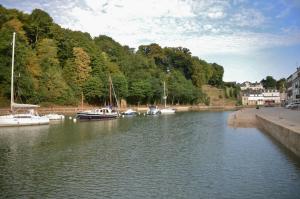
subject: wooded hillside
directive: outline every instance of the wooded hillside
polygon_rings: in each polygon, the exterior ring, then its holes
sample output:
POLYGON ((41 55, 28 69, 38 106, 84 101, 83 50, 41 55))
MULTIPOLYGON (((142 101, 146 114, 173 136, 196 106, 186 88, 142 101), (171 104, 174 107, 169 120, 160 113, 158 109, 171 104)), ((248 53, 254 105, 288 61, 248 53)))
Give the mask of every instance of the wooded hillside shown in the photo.
POLYGON ((17 101, 25 103, 45 104, 76 105, 81 101, 81 94, 83 93, 85 101, 91 104, 103 104, 108 101, 109 89, 109 75, 111 76, 118 98, 126 99, 129 104, 162 103, 163 81, 166 81, 168 98, 168 103, 192 104, 206 101, 206 96, 201 91, 202 85, 207 84, 218 86, 223 85, 223 67, 215 63, 211 64, 193 55, 189 49, 181 47, 174 48, 168 47, 163 48, 157 44, 142 45, 135 49, 122 45, 111 38, 103 35, 93 38, 87 33, 62 28, 44 11, 37 9, 33 10, 31 14, 26 14, 14 9, 7 9, 0 5, 0 105, 9 105, 10 92, 11 58, 12 48, 11 44, 13 32, 16 32, 15 65, 15 93, 17 101))

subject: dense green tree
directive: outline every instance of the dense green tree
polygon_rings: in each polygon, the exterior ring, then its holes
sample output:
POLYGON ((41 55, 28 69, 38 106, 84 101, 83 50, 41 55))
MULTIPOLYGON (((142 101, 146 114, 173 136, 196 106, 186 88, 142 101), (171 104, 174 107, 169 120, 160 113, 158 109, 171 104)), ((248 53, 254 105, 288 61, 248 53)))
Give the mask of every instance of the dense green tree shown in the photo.
POLYGON ((132 102, 137 102, 139 105, 147 96, 151 96, 152 95, 151 84, 147 79, 137 79, 130 82, 129 90, 130 94, 130 99, 131 97, 132 102))
POLYGON ((286 79, 284 78, 281 79, 276 82, 276 89, 280 91, 281 93, 285 91, 286 87, 286 79))
POLYGON ((191 68, 192 72, 192 77, 193 84, 199 88, 201 88, 201 86, 208 83, 208 81, 212 76, 213 71, 210 65, 206 62, 202 60, 198 60, 200 59, 197 57, 193 57, 192 63, 193 63, 191 68))
POLYGON ((66 82, 70 87, 77 95, 81 93, 80 88, 78 84, 76 84, 77 78, 77 74, 76 76, 77 71, 75 66, 74 63, 73 59, 68 59, 65 63, 63 70, 64 78, 66 82))
POLYGON ((15 78, 15 82, 14 86, 15 88, 14 93, 16 100, 23 102, 30 102, 34 96, 33 84, 33 80, 28 69, 27 65, 27 61, 30 57, 30 52, 31 50, 28 44, 27 39, 25 33, 23 29, 23 23, 17 18, 9 18, 9 21, 6 21, 2 26, 0 32, 1 39, 0 40, 0 58, 1 64, 0 71, 0 84, 3 84, 3 89, 0 93, 4 94, 7 98, 10 96, 11 58, 12 48, 11 44, 13 32, 17 33, 16 37, 15 50, 15 66, 14 70, 15 78))
POLYGON ((74 59, 74 63, 76 67, 77 76, 76 83, 81 87, 88 78, 90 74, 91 69, 90 64, 90 58, 89 56, 82 48, 78 47, 74 47, 73 49, 74 59))
POLYGON ((224 72, 224 71, 223 67, 215 63, 213 63, 212 66, 212 75, 208 82, 211 85, 219 87, 223 85, 223 80, 222 80, 224 72))
POLYGON ((167 62, 169 69, 175 68, 176 69, 180 70, 185 76, 185 78, 190 79, 191 79, 192 71, 191 72, 192 61, 191 52, 186 48, 179 47, 175 48, 164 48, 165 53, 167 57, 167 62))
POLYGON ((90 64, 90 58, 89 56, 82 48, 78 47, 74 47, 73 50, 73 54, 74 58, 69 59, 65 64, 64 68, 65 78, 68 83, 73 89, 76 93, 77 95, 81 94, 82 88, 84 84, 88 79, 90 75, 91 69, 92 71, 90 64))
POLYGON ((51 67, 55 68, 59 68, 59 61, 57 57, 57 47, 55 41, 51 39, 46 38, 39 41, 36 48, 37 54, 40 64, 41 65, 43 69, 51 68, 51 67))
POLYGON ((99 37, 95 37, 94 39, 95 43, 99 49, 103 52, 107 53, 112 61, 114 62, 118 62, 125 56, 126 52, 126 48, 125 48, 120 44, 109 37, 104 35, 100 35, 99 37))
MULTIPOLYGON (((197 57, 193 57, 189 49, 181 47, 172 48, 168 47, 163 48, 157 44, 141 45, 136 52, 128 46, 124 46, 107 36, 103 35, 93 38, 87 33, 65 29, 54 23, 52 18, 45 12, 39 9, 33 10, 31 14, 26 14, 14 9, 7 9, 0 5, 0 100, 9 99, 10 85, 11 45, 12 33, 17 32, 15 73, 20 75, 16 75, 15 87, 18 99, 25 102, 64 104, 73 104, 80 101, 82 92, 87 103, 102 104, 108 101, 109 95, 109 77, 111 76, 118 99, 126 99, 130 104, 143 103, 162 103, 163 87, 163 81, 167 82, 168 103, 195 103, 208 101, 206 96, 201 91, 202 85, 209 84, 220 87, 223 85, 223 75, 224 71, 222 66, 205 62, 197 57)), ((234 88, 231 94, 234 95, 234 88)))
POLYGON ((37 50, 37 57, 38 63, 41 67, 42 73, 41 75, 38 70, 38 66, 35 66, 40 80, 40 85, 43 85, 39 89, 40 100, 54 103, 63 104, 67 104, 68 102, 72 103, 74 98, 73 93, 65 82, 62 76, 62 69, 60 68, 59 61, 57 57, 57 48, 56 44, 54 40, 45 38, 39 41, 36 48, 37 50))
POLYGON ((115 73, 111 76, 113 84, 116 94, 119 99, 125 99, 128 95, 128 82, 124 74, 120 73, 115 73))
POLYGON ((152 43, 154 44, 147 45, 143 45, 139 46, 137 53, 138 54, 139 54, 150 59, 154 59, 153 60, 157 66, 164 68, 166 71, 168 66, 169 68, 169 63, 167 63, 167 58, 164 52, 163 48, 161 48, 158 44, 152 43))
POLYGON ((103 84, 99 78, 95 77, 90 77, 85 83, 83 87, 83 93, 86 100, 88 102, 92 104, 96 104, 99 103, 100 100, 103 95, 103 84))
POLYGON ((261 82, 264 88, 269 89, 275 89, 276 87, 276 80, 271 76, 267 76, 266 79, 261 80, 261 82))
POLYGON ((177 104, 184 103, 196 103, 197 99, 200 95, 199 90, 195 88, 190 80, 185 79, 184 75, 178 71, 173 71, 170 75, 168 79, 168 90, 169 90, 168 94, 172 104, 177 103, 177 104))
POLYGON ((28 21, 28 22, 25 27, 28 37, 31 43, 36 44, 40 38, 44 38, 48 36, 50 32, 50 28, 53 23, 53 19, 49 16, 49 14, 42 10, 38 9, 34 9, 30 15, 28 21))
POLYGON ((43 85, 40 90, 40 95, 41 101, 52 102, 52 103, 63 104, 74 104, 75 102, 73 93, 63 79, 61 69, 52 67, 44 70, 43 75, 41 80, 41 84, 43 85))

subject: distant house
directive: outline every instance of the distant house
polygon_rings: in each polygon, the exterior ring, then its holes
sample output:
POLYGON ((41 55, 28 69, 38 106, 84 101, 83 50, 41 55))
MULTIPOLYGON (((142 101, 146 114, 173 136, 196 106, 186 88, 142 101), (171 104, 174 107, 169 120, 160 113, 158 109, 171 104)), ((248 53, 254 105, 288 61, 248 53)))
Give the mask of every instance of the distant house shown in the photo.
POLYGON ((240 85, 240 87, 242 91, 247 90, 263 90, 264 88, 262 84, 257 82, 253 83, 252 83, 248 81, 245 82, 240 85))
POLYGON ((281 104, 280 92, 277 90, 264 90, 262 94, 263 94, 264 100, 264 104, 281 104))
POLYGON ((297 72, 295 72, 287 78, 287 102, 290 103, 300 101, 300 67, 298 67, 296 71, 297 72))
POLYGON ((277 104, 281 104, 281 95, 279 91, 275 90, 262 90, 264 89, 256 90, 250 90, 248 89, 247 91, 243 91, 242 98, 242 104, 247 106, 248 105, 264 105, 277 104))
POLYGON ((250 105, 248 106, 255 105, 263 105, 264 103, 264 98, 262 94, 263 93, 244 93, 242 97, 242 104, 245 105, 250 105))

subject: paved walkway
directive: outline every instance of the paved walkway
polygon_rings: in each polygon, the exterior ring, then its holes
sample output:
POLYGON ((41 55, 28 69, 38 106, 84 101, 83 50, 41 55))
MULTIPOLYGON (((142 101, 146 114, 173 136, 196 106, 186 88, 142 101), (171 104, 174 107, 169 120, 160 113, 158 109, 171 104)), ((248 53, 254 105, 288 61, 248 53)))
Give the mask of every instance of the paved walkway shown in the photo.
POLYGON ((229 116, 228 121, 229 126, 236 127, 255 127, 257 126, 256 115, 258 115, 264 118, 272 121, 277 124, 281 125, 287 128, 290 128, 300 133, 300 111, 298 110, 292 110, 280 107, 267 107, 265 108, 256 109, 254 108, 245 108, 238 111, 234 112, 229 116))
POLYGON ((253 127, 253 128, 257 126, 256 115, 256 114, 258 111, 257 109, 253 108, 245 108, 234 112, 229 115, 228 120, 228 125, 232 127, 253 127))
POLYGON ((300 133, 300 111, 298 110, 292 110, 280 107, 281 108, 264 108, 260 110, 257 114, 260 116, 272 121, 273 122, 280 125, 290 129, 292 129, 296 132, 300 133))

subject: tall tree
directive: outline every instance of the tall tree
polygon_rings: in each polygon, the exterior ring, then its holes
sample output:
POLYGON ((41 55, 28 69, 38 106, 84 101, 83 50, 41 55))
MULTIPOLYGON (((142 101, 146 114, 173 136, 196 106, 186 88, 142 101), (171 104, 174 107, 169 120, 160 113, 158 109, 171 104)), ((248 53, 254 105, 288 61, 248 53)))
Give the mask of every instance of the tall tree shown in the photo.
POLYGON ((88 103, 95 104, 99 104, 100 102, 101 97, 103 97, 103 86, 104 88, 103 84, 100 79, 94 76, 92 76, 84 83, 83 88, 83 93, 88 103))
POLYGON ((40 67, 41 65, 42 73, 40 79, 41 85, 44 85, 40 89, 39 95, 41 101, 46 101, 59 104, 68 104, 73 102, 74 97, 72 92, 66 83, 62 76, 62 70, 60 66, 59 61, 57 57, 57 48, 56 44, 54 40, 45 38, 39 41, 37 45, 37 57, 40 67))
POLYGON ((261 84, 262 83, 264 88, 269 89, 275 89, 276 87, 276 80, 271 76, 267 76, 266 79, 261 80, 261 84))
POLYGON ((50 67, 58 68, 59 66, 59 61, 57 57, 57 47, 55 41, 51 39, 46 38, 41 40, 38 43, 36 48, 37 50, 37 54, 40 64, 43 68, 44 69, 46 69, 50 67))
POLYGON ((91 63, 89 55, 81 48, 79 47, 74 47, 73 49, 74 59, 74 63, 76 67, 77 71, 77 84, 81 87, 88 78, 90 75, 91 70, 90 61, 91 63))
POLYGON ((193 84, 199 88, 201 88, 202 85, 207 84, 209 79, 211 78, 212 74, 212 70, 210 65, 206 62, 202 60, 198 60, 200 59, 197 57, 193 57, 192 65, 191 69, 192 73, 192 77, 193 84))
POLYGON ((64 67, 65 78, 68 83, 73 90, 75 91, 76 95, 80 95, 82 91, 83 86, 90 76, 91 68, 90 63, 90 58, 89 56, 82 48, 78 47, 74 47, 73 50, 73 55, 74 57, 67 60, 64 67))
POLYGON ((50 27, 52 26, 53 20, 49 15, 49 14, 42 10, 38 9, 34 9, 30 15, 28 21, 27 26, 26 24, 25 29, 29 38, 31 43, 36 44, 40 38, 44 38, 48 36, 50 32, 50 27))
POLYGON ((276 82, 276 89, 280 91, 281 93, 285 91, 286 87, 286 79, 284 78, 282 78, 276 82))
POLYGON ((124 74, 120 73, 114 73, 116 74, 112 74, 111 78, 112 78, 113 85, 117 96, 119 99, 125 99, 128 95, 128 82, 124 74))
POLYGON ((224 71, 223 67, 215 63, 213 63, 212 66, 212 74, 211 78, 210 78, 208 83, 211 85, 215 86, 219 86, 218 87, 223 85, 223 77, 224 71))

